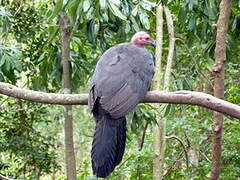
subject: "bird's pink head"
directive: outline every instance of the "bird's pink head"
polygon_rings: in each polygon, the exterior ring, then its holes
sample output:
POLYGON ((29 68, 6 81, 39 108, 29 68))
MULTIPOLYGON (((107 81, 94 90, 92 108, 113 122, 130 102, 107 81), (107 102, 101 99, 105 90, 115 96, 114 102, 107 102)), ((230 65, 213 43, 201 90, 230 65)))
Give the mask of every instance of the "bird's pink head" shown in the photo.
POLYGON ((131 43, 140 47, 144 47, 146 45, 151 45, 155 47, 155 43, 153 39, 152 39, 148 33, 141 31, 142 32, 138 32, 134 34, 131 40, 131 43))

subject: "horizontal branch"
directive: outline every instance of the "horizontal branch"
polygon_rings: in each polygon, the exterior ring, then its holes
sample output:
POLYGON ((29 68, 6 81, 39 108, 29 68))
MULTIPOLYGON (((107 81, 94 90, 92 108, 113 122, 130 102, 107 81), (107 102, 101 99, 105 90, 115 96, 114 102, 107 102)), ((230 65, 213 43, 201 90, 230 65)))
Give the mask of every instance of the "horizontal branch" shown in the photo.
POLYGON ((11 179, 6 177, 0 174, 0 179, 3 180, 13 180, 11 179))
MULTIPOLYGON (((240 119, 240 106, 231 103, 215 97, 211 95, 205 93, 192 91, 179 91, 173 92, 155 91, 151 91, 147 93, 147 94, 143 102, 146 103, 159 103, 182 104, 197 105, 231 116, 240 119)), ((49 104, 72 105, 87 105, 88 94, 65 94, 47 93, 35 91, 19 88, 13 85, 6 83, 0 82, 0 93, 8 96, 31 101, 36 102, 49 104)))

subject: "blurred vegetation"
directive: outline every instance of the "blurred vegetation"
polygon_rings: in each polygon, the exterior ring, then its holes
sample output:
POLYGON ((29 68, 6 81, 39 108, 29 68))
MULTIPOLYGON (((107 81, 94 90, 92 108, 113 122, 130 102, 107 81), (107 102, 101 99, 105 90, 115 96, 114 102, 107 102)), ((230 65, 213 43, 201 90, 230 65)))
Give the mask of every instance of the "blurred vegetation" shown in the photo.
MULTIPOLYGON (((137 31, 144 30, 155 36, 155 6, 160 1, 148 0, 54 0, 15 0, 0 1, 0 81, 7 82, 26 88, 48 92, 60 92, 62 74, 58 20, 59 11, 65 10, 71 18, 72 37, 71 46, 71 62, 74 93, 86 93, 95 66, 100 55, 108 48, 118 43, 129 41, 130 37, 137 31)), ((64 178, 64 144, 62 107, 55 105, 43 105, 0 96, 0 174, 17 179, 49 179, 54 177, 59 180, 64 178)), ((176 42, 175 60, 172 83, 170 88, 172 91, 183 90, 201 91, 212 94, 212 70, 216 29, 214 25, 217 21, 219 0, 186 0, 182 1, 162 0, 161 2, 171 10, 174 19, 176 42)), ((212 125, 212 112, 201 107, 177 105, 168 105, 164 115, 168 120, 167 136, 179 136, 187 151, 191 162, 190 151, 195 153, 196 163, 187 167, 186 160, 182 146, 179 142, 173 139, 167 139, 165 171, 165 179, 206 179, 210 177, 211 161, 212 125)), ((128 133, 125 158, 108 179, 114 180, 125 179, 140 179, 147 180, 152 178, 152 128, 155 123, 155 111, 153 106, 148 104, 140 104, 128 117, 128 133)), ((227 57, 225 87, 225 99, 240 106, 240 65, 239 61, 240 51, 240 0, 233 1, 227 45, 227 57)), ((94 122, 86 106, 74 106, 74 136, 78 179, 93 179, 91 168, 90 152, 94 126, 94 122)), ((222 165, 221 179, 230 180, 240 178, 240 122, 227 116, 224 121, 222 165)), ((165 60, 168 50, 168 40, 166 24, 164 24, 164 45, 163 54, 165 60)))

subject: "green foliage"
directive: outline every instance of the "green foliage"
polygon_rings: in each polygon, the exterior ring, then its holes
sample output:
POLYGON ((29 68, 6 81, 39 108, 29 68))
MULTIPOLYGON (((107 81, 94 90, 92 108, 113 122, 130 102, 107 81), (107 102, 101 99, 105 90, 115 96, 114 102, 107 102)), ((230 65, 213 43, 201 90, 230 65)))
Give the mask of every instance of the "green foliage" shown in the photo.
POLYGON ((52 168, 57 167, 56 160, 56 154, 54 151, 54 136, 43 133, 41 127, 43 128, 45 124, 49 126, 53 123, 46 118, 47 112, 47 106, 43 105, 37 105, 34 103, 29 102, 25 102, 25 103, 20 100, 7 99, 2 106, 2 110, 0 113, 0 143, 1 165, 0 172, 14 178, 26 177, 31 178, 36 178, 44 174, 48 174, 52 172, 52 168))
MULTIPOLYGON (((24 82, 26 88, 50 92, 60 92, 62 76, 61 53, 58 19, 59 13, 64 10, 70 15, 72 36, 70 57, 74 92, 87 92, 89 82, 98 59, 105 50, 118 43, 128 41, 135 31, 144 30, 155 36, 155 13, 156 1, 150 0, 77 0, 15 1, 6 1, 0 1, 0 81, 10 82, 16 84, 24 82)), ((64 155, 62 131, 63 122, 61 114, 63 109, 55 106, 48 106, 2 98, 0 117, 0 152, 1 150, 0 172, 18 179, 24 176, 28 178, 36 178, 38 172, 40 177, 49 177, 55 167, 57 179, 64 179, 64 155)), ((179 90, 194 90, 212 93, 212 71, 216 29, 213 25, 217 23, 219 0, 188 0, 184 1, 162 0, 161 2, 169 8, 173 14, 176 42, 173 79, 170 89, 174 91, 179 90)), ((175 140, 167 140, 165 168, 165 179, 209 179, 211 166, 212 113, 202 108, 189 106, 167 105, 163 115, 168 121, 167 136, 178 136, 189 151, 191 147, 198 153, 198 166, 186 167, 186 160, 181 144, 175 140)), ((152 126, 156 125, 154 106, 140 104, 128 117, 128 132, 126 152, 123 160, 108 179, 152 179, 152 126)), ((230 31, 228 35, 226 73, 226 99, 231 102, 240 105, 239 62, 240 55, 239 36, 240 18, 239 2, 234 0, 230 22, 230 31)), ((74 130, 75 148, 77 156, 77 165, 78 179, 97 179, 92 176, 90 154, 91 144, 94 127, 94 122, 86 107, 75 107, 74 112, 74 130)), ((239 176, 239 122, 226 117, 223 141, 223 163, 221 179, 235 179, 239 176)), ((164 22, 163 66, 165 66, 169 43, 166 26, 164 22)))
POLYGON ((230 88, 227 92, 228 97, 227 99, 228 101, 233 103, 236 104, 240 105, 240 87, 236 87, 234 86, 230 88))
POLYGON ((1 7, 0 10, 0 29, 1 37, 7 36, 8 33, 11 26, 12 20, 13 22, 12 16, 9 12, 4 9, 6 8, 1 7))
POLYGON ((20 59, 22 56, 21 52, 15 47, 5 46, 0 45, 0 80, 3 81, 4 81, 5 78, 9 80, 13 83, 15 84, 18 78, 15 72, 15 71, 19 73, 22 71, 23 67, 21 62, 20 59))

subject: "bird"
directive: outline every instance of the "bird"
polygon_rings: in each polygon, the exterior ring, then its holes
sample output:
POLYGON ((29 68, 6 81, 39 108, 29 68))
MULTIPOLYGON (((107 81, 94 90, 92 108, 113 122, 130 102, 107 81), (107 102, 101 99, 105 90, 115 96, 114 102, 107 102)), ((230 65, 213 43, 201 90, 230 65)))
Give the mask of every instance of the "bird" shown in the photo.
POLYGON ((150 45, 155 47, 155 43, 148 33, 141 31, 136 33, 132 36, 131 41, 115 45, 103 53, 103 54, 98 61, 93 75, 90 87, 88 100, 89 108, 96 122, 96 126, 92 144, 92 148, 91 153, 93 174, 99 178, 107 178, 109 175, 121 161, 125 150, 126 134, 127 129, 126 126, 126 117, 127 113, 134 109, 137 104, 143 100, 150 87, 152 78, 154 74, 154 67, 155 59, 153 54, 145 48, 146 45, 150 45))

